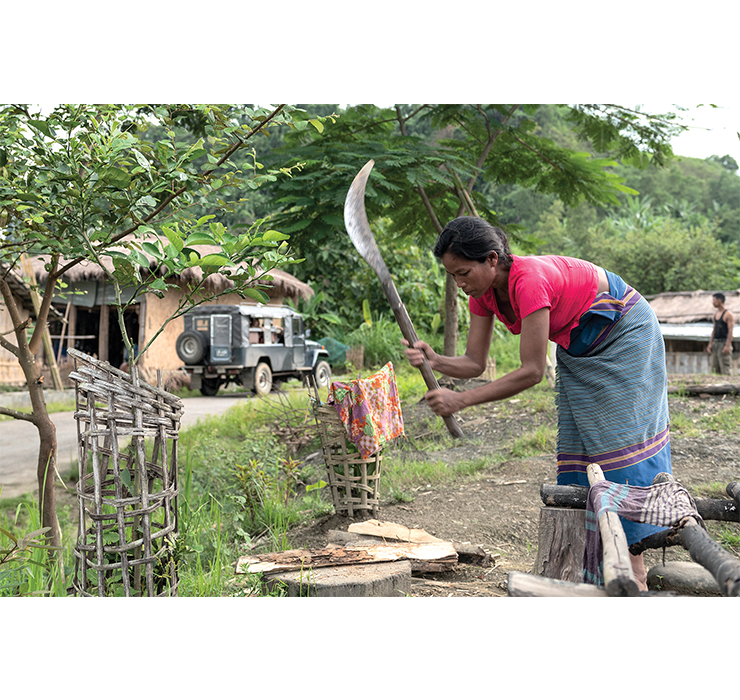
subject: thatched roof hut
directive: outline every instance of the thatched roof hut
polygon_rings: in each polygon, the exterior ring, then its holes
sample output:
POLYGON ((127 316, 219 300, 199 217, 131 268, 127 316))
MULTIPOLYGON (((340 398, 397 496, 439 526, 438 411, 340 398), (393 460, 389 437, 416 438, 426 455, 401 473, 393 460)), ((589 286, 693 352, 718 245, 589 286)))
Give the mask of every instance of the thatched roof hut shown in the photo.
MULTIPOLYGON (((15 270, 0 262, 0 276, 7 282, 23 320, 29 317, 33 312, 30 287, 15 270)), ((17 358, 10 352, 0 347, 0 385, 19 386, 25 384, 25 377, 17 358)), ((10 315, 4 304, 2 295, 0 295, 0 334, 5 334, 13 330, 13 325, 10 315)))
MULTIPOLYGON (((65 343, 117 365, 125 360, 121 331, 114 316, 109 317, 109 307, 114 301, 112 285, 108 284, 105 269, 95 262, 85 259, 65 272, 64 280, 76 294, 54 299, 64 310, 68 320, 65 343)), ((203 282, 203 273, 200 267, 186 269, 179 277, 168 277, 167 282, 176 284, 178 288, 166 290, 161 296, 151 293, 143 294, 125 315, 124 321, 128 335, 133 338, 138 348, 144 348, 157 333, 161 332, 142 357, 139 366, 145 381, 156 382, 156 370, 162 370, 165 380, 177 372, 182 363, 176 354, 175 341, 183 329, 183 318, 169 320, 178 307, 178 303, 193 283, 203 282)), ((270 270, 269 278, 261 281, 270 300, 269 304, 280 305, 286 299, 309 299, 313 294, 311 287, 283 270, 270 270)), ((216 301, 205 303, 236 304, 247 303, 239 295, 226 292, 235 285, 227 275, 217 273, 207 277, 202 288, 206 295, 221 294, 216 301)), ((47 255, 35 257, 32 262, 38 282, 43 284, 49 276, 45 266, 51 258, 47 255)), ((221 251, 217 246, 192 246, 203 256, 221 251)), ((158 269, 153 258, 146 256, 150 261, 152 274, 163 276, 168 272, 162 268, 158 269)), ((109 270, 113 269, 111 257, 101 257, 102 264, 109 270)), ((128 301, 132 292, 123 290, 123 301, 128 301)), ((59 337, 64 332, 59 329, 51 335, 61 341, 59 337)), ((60 260, 60 268, 69 262, 60 260)))
MULTIPOLYGON (((271 280, 267 280, 263 283, 269 287, 268 296, 295 299, 309 299, 313 294, 311 287, 290 274, 276 269, 270 271, 271 280)), ((106 273, 98 263, 90 260, 83 260, 65 273, 65 280, 69 285, 82 281, 105 281, 106 273)), ((235 285, 225 274, 217 273, 209 276, 204 285, 204 291, 208 294, 219 293, 235 285)), ((50 256, 42 255, 32 259, 35 274, 39 283, 44 283, 49 275, 44 266, 50 261, 50 256)), ((185 284, 202 281, 203 273, 201 267, 193 267, 185 270, 179 277, 179 281, 185 284)), ((192 247, 202 256, 220 252, 220 247, 200 245, 192 247)), ((102 256, 101 261, 109 272, 113 270, 110 256, 102 256)), ((155 270, 154 259, 146 255, 152 264, 152 273, 160 275, 167 274, 165 269, 155 270)), ((59 267, 65 266, 69 261, 62 258, 59 262, 59 267)))

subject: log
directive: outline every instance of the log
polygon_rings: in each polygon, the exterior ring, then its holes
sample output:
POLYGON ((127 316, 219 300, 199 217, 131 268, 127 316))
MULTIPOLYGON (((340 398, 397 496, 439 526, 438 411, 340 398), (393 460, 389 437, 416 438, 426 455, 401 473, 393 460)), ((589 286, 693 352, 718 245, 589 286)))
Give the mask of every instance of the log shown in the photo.
MULTIPOLYGON (((543 484, 540 490, 541 499, 546 506, 577 509, 586 507, 588 488, 583 486, 574 485, 566 486, 543 484)), ((712 520, 732 522, 740 522, 740 501, 695 497, 695 502, 699 513, 704 520, 712 520)), ((732 484, 736 484, 736 488, 740 492, 740 482, 733 482, 727 486, 728 490, 732 484)))
POLYGON ((537 555, 532 573, 536 575, 576 583, 583 582, 583 559, 585 544, 585 510, 581 509, 543 507, 540 512, 537 555))
POLYGON ((541 500, 545 506, 585 509, 588 492, 588 487, 576 485, 560 485, 542 484, 540 490, 541 500))
MULTIPOLYGON (((491 563, 492 557, 491 553, 484 550, 481 546, 468 543, 462 543, 452 542, 450 543, 457 553, 458 557, 458 563, 469 564, 484 567, 488 567, 491 563)), ((329 544, 344 544, 350 542, 381 542, 385 540, 375 536, 335 530, 331 530, 327 533, 329 544)), ((412 563, 412 570, 417 571, 413 567, 412 563)), ((442 539, 437 541, 444 542, 442 539)))
POLYGON ((256 555, 244 555, 237 560, 236 574, 305 570, 316 568, 396 561, 407 559, 412 562, 412 568, 418 571, 437 572, 450 570, 457 561, 457 554, 450 543, 413 543, 375 544, 359 542, 313 550, 300 549, 256 555))
MULTIPOLYGON (((639 588, 632 569, 626 537, 618 516, 615 512, 606 511, 598 517, 598 522, 602 540, 603 550, 603 565, 604 587, 609 596, 639 596, 639 588)), ((592 486, 599 481, 605 480, 602 470, 598 464, 591 464, 587 466, 588 481, 592 486)))
POLYGON ((706 568, 715 578, 724 596, 735 597, 740 596, 740 561, 712 539, 710 535, 704 530, 694 518, 688 517, 679 532, 683 546, 687 549, 692 559, 706 568))
POLYGON ((726 488, 727 493, 738 505, 740 508, 740 481, 733 481, 728 484, 726 488))
POLYGON ((667 393, 671 394, 677 393, 693 395, 708 394, 735 394, 740 393, 740 385, 727 383, 720 384, 696 384, 681 386, 667 386, 667 393))
POLYGON ((509 597, 608 597, 607 591, 597 586, 584 583, 578 583, 537 576, 520 572, 510 572, 507 581, 507 588, 509 597))
POLYGON ((724 500, 720 499, 695 497, 694 499, 699 515, 705 520, 711 520, 733 522, 740 522, 740 505, 734 500, 724 500))
MULTIPOLYGON (((587 583, 577 583, 545 578, 519 572, 510 572, 507 581, 507 586, 509 597, 608 597, 607 592, 602 588, 587 583)), ((676 595, 674 591, 644 591, 638 594, 642 597, 668 597, 676 595)))

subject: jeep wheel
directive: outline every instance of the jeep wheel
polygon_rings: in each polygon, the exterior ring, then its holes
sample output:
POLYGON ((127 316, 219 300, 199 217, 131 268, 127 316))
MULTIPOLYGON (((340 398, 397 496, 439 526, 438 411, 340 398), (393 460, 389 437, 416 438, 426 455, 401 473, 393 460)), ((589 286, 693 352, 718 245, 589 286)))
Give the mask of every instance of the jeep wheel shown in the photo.
POLYGON ((205 340, 200 332, 189 330, 180 334, 176 342, 176 351, 181 360, 186 364, 191 365, 199 363, 204 358, 206 346, 205 340))
POLYGON ((259 396, 266 396, 272 391, 272 373, 268 364, 264 363, 259 363, 255 369, 254 382, 254 392, 259 396))
POLYGON ((328 362, 324 361, 319 361, 313 369, 313 373, 316 384, 319 387, 324 387, 329 385, 331 378, 331 368, 328 362))
POLYGON ((200 389, 202 395, 207 396, 215 396, 218 391, 220 386, 220 382, 218 378, 209 378, 203 377, 200 389))

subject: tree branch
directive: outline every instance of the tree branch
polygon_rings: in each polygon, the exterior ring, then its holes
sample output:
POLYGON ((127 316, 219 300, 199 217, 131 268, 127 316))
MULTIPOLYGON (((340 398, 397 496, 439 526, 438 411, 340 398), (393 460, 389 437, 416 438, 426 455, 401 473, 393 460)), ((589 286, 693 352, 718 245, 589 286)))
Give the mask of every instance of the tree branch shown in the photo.
POLYGON ((0 415, 5 415, 13 418, 19 420, 24 420, 31 423, 35 424, 36 423, 34 414, 15 410, 6 407, 0 406, 0 415))
MULTIPOLYGON (((269 123, 274 120, 285 107, 287 103, 278 105, 265 120, 251 130, 243 139, 237 136, 237 140, 229 149, 216 163, 212 171, 224 164, 244 143, 261 130, 269 123)), ((187 185, 184 185, 177 190, 169 194, 155 209, 142 219, 142 223, 148 223, 160 213, 173 201, 182 195, 187 189, 187 185)), ((137 230, 141 224, 137 223, 112 237, 105 246, 113 245, 137 230)), ((63 276, 67 271, 81 262, 86 257, 78 257, 68 263, 58 270, 54 278, 54 282, 63 276)))
MULTIPOLYGON (((46 282, 44 293, 40 300, 40 305, 37 311, 36 325, 29 344, 30 351, 35 355, 42 341, 44 329, 46 326, 53 296, 53 290, 56 283, 56 278, 52 279, 52 276, 50 272, 46 282)), ((56 269, 60 255, 57 253, 53 253, 51 260, 52 270, 56 269)), ((30 259, 28 259, 29 269, 30 269, 30 259)), ((35 275, 33 281, 35 284, 35 275)))
MULTIPOLYGON (((21 320, 19 311, 11 290, 6 280, 3 276, 0 280, 0 294, 4 299, 6 308, 13 324, 13 331, 17 338, 25 338, 25 334, 19 332, 26 328, 31 319, 24 321, 21 320)), ((3 333, 0 337, 0 346, 18 358, 20 358, 20 343, 16 346, 6 340, 3 333)))

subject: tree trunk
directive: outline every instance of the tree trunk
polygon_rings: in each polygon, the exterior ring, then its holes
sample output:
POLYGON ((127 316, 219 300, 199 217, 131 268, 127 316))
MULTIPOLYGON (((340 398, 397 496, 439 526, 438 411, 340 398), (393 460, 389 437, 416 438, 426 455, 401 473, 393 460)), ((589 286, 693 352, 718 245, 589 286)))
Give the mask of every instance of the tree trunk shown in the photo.
POLYGON ((34 410, 37 418, 36 423, 39 434, 40 447, 37 468, 37 476, 39 488, 39 506, 42 526, 51 528, 47 534, 47 544, 59 547, 62 546, 61 533, 57 517, 55 491, 55 487, 57 456, 57 448, 56 429, 48 414, 44 402, 44 409, 38 413, 34 410))
POLYGON ((539 576, 577 583, 583 582, 583 560, 585 545, 585 510, 579 509, 543 507, 540 512, 537 555, 532 573, 539 576))
POLYGON ((443 354, 452 357, 456 356, 457 350, 458 316, 457 291, 457 286, 452 277, 446 274, 445 297, 445 313, 443 354))
MULTIPOLYGON (((40 443, 37 467, 37 476, 39 487, 39 509, 42 526, 51 528, 46 534, 46 544, 61 547, 61 535, 57 519, 54 486, 54 480, 56 473, 57 445, 55 424, 50 419, 44 396, 43 375, 36 361, 33 349, 29 346, 26 336, 26 325, 22 321, 12 292, 7 284, 0 277, 0 292, 14 327, 17 345, 10 347, 6 344, 6 348, 16 356, 25 376, 32 408, 32 416, 31 420, 38 430, 40 443)), ((36 322, 46 324, 46 316, 42 315, 36 322)), ((58 555, 61 562, 61 549, 58 555)))

